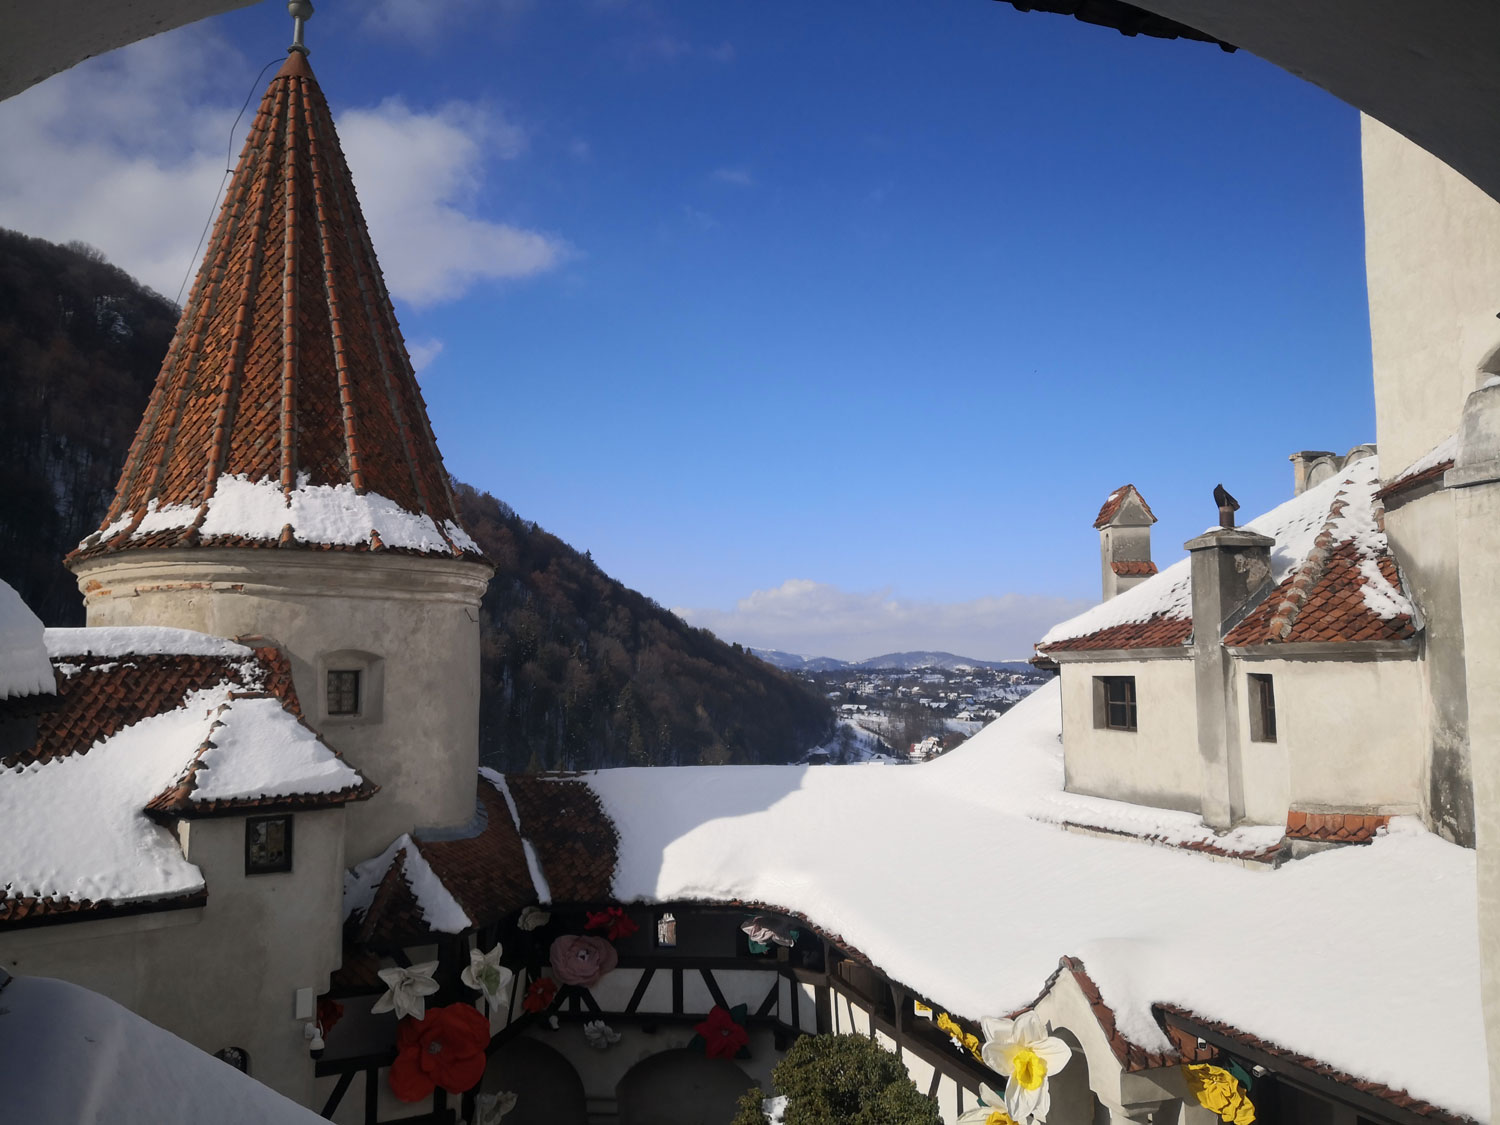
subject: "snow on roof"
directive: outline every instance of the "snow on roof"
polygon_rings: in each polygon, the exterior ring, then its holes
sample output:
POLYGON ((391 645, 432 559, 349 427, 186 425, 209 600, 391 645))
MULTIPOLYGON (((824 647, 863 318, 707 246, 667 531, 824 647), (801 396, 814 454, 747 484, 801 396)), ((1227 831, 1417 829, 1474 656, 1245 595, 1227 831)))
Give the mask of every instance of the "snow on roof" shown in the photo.
POLYGON ((111 626, 83 628, 50 628, 45 631, 46 650, 52 658, 169 655, 248 657, 253 653, 249 647, 230 640, 191 630, 156 626, 111 626))
POLYGON ((70 755, 0 773, 0 820, 7 828, 0 836, 0 876, 7 898, 43 898, 120 902, 171 897, 197 891, 205 885, 200 870, 186 860, 170 831, 145 815, 145 805, 176 780, 210 733, 216 708, 228 701, 230 686, 224 684, 191 693, 179 708, 141 720, 94 744, 86 753, 70 755))
POLYGON ((0 990, 0 1081, 7 1119, 39 1125, 194 1125, 209 1118, 218 1125, 315 1125, 321 1118, 245 1074, 99 994, 70 983, 48 978, 10 978, 0 990))
POLYGON ((184 857, 176 838, 150 814, 192 815, 234 806, 276 804, 280 798, 325 804, 361 798, 371 791, 352 767, 323 744, 271 690, 291 690, 274 682, 286 672, 271 658, 232 645, 247 655, 158 655, 78 666, 62 664, 57 704, 32 745, 0 760, 0 852, 0 923, 25 919, 31 915, 181 898, 204 890, 203 874, 184 857))
POLYGON ((12 587, 0 580, 0 701, 7 698, 52 693, 55 689, 55 680, 43 639, 44 630, 41 622, 12 587))
POLYGON ((409 834, 403 834, 394 841, 381 854, 354 867, 345 873, 343 904, 345 917, 362 916, 370 907, 392 864, 400 861, 405 883, 411 892, 426 926, 433 932, 460 933, 474 924, 423 856, 419 847, 409 834))
MULTIPOLYGON (((451 555, 455 549, 481 554, 476 542, 454 520, 445 520, 440 527, 430 514, 410 512, 393 500, 374 492, 358 492, 352 484, 312 485, 303 481, 287 494, 275 479, 252 480, 243 474, 221 475, 205 507, 188 503, 160 506, 153 499, 121 547, 156 537, 163 532, 189 528, 204 514, 199 530, 199 541, 210 545, 216 540, 275 541, 289 525, 294 543, 349 547, 374 545, 376 535, 382 547, 451 555)), ((129 511, 103 530, 80 542, 79 550, 88 550, 105 543, 136 521, 129 511)))
MULTIPOLYGON (((621 901, 732 900, 764 903, 802 914, 824 931, 840 934, 894 978, 964 1017, 1007 1014, 1028 1005, 1064 955, 1081 957, 1127 1039, 1151 1051, 1168 1049, 1150 1006, 1170 1002, 1365 1078, 1484 1121, 1489 1115, 1487 1060, 1479 999, 1474 855, 1401 818, 1370 845, 1333 850, 1271 870, 1249 870, 1171 848, 1069 832, 1040 821, 1099 813, 1100 801, 1063 793, 1059 689, 1054 680, 946 757, 921 766, 755 767, 616 769, 585 775, 621 835, 613 892, 621 901), (1441 1028, 1441 1034, 1403 1034, 1393 1028, 1441 1028)), ((1169 832, 1185 832, 1184 814, 1118 804, 1117 809, 1169 832)))
POLYGON ((313 731, 289 715, 277 698, 268 697, 231 699, 220 711, 209 735, 210 744, 199 757, 194 774, 195 784, 189 799, 196 802, 333 794, 359 787, 364 782, 357 771, 325 745, 313 731))
MULTIPOLYGON (((1330 505, 1341 489, 1365 502, 1360 511, 1368 511, 1370 498, 1379 486, 1378 457, 1370 456, 1352 463, 1345 470, 1244 525, 1245 529, 1272 537, 1276 542, 1271 549, 1272 581, 1278 584, 1308 555, 1329 514, 1330 505)), ((1049 630, 1036 646, 1044 653, 1049 646, 1086 637, 1107 629, 1162 620, 1190 622, 1192 613, 1190 558, 1183 558, 1140 584, 1049 630)), ((1384 535, 1372 523, 1370 528, 1384 543, 1384 535)))

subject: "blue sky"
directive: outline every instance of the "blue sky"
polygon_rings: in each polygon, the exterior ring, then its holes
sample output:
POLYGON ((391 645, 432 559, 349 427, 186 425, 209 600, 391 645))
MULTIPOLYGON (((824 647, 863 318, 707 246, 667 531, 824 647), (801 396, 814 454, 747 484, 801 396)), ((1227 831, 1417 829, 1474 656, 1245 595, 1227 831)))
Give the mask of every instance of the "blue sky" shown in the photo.
MULTIPOLYGON (((983 0, 507 0, 326 0, 308 27, 312 63, 334 108, 450 470, 592 555, 612 575, 733 640, 852 658, 894 648, 946 648, 985 658, 1022 654, 1047 625, 1099 596, 1095 510, 1114 486, 1134 481, 1160 516, 1153 545, 1162 563, 1213 519, 1212 486, 1221 480, 1253 514, 1290 495, 1289 452, 1373 440, 1356 111, 1243 52, 1140 38, 983 0)), ((43 158, 25 176, 0 172, 0 223, 52 238, 81 237, 150 279, 179 276, 221 173, 227 127, 259 68, 289 41, 283 5, 269 1, 86 65, 0 107, 0 142, 42 127, 96 97, 120 107, 132 91, 180 127, 142 130, 115 108, 57 157, 61 169, 97 148, 133 175, 159 174, 180 196, 100 220, 118 199, 60 207, 43 158)))

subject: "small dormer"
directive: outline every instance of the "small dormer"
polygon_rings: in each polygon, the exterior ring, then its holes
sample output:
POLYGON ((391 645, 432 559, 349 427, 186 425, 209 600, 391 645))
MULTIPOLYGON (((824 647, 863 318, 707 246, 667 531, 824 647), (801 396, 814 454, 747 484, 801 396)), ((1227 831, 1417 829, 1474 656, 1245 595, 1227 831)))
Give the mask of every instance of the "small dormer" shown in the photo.
POLYGON ((1093 526, 1100 531, 1102 594, 1105 601, 1135 586, 1156 573, 1156 565, 1151 561, 1150 528, 1157 519, 1135 486, 1128 483, 1112 492, 1101 508, 1093 526))

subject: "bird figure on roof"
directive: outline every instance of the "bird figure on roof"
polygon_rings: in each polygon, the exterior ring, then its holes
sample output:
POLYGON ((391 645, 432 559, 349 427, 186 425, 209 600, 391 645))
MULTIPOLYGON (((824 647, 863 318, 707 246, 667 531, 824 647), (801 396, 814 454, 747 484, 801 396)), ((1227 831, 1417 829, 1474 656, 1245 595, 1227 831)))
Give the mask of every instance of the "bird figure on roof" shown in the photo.
POLYGON ((1219 512, 1219 522, 1221 527, 1231 528, 1235 526, 1235 513, 1240 505, 1221 483, 1215 486, 1213 496, 1219 512))

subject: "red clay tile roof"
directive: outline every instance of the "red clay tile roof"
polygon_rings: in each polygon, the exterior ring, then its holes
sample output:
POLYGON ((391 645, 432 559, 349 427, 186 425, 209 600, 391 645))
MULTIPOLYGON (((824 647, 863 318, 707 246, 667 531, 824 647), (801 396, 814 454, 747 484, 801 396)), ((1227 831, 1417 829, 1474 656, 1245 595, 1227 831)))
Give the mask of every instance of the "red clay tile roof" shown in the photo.
POLYGON ((1333 812, 1316 813, 1290 809, 1287 819, 1287 838, 1346 843, 1369 843, 1389 822, 1389 815, 1333 812))
MULTIPOLYGON (((538 901, 521 841, 503 796, 487 780, 479 779, 477 794, 477 831, 465 835, 435 834, 430 838, 414 835, 412 844, 475 926, 485 926, 538 901)), ((358 943, 382 949, 394 949, 417 943, 431 933, 406 874, 407 847, 396 852, 365 912, 352 922, 350 936, 358 943)))
MULTIPOLYGON (((1367 556, 1352 538, 1340 540, 1339 522, 1349 503, 1341 490, 1330 504, 1329 514, 1308 555, 1257 608, 1225 636, 1225 644, 1233 647, 1277 643, 1345 642, 1376 640, 1406 640, 1415 636, 1415 623, 1408 612, 1384 618, 1366 604, 1364 596, 1366 580, 1361 567, 1367 556)), ((1382 535, 1373 541, 1373 560, 1387 583, 1396 590, 1403 590, 1400 576, 1382 535)), ((1384 514, 1376 507, 1377 527, 1384 514)))
POLYGON ((90 920, 151 912, 198 907, 207 904, 208 892, 204 889, 163 899, 117 905, 110 902, 95 902, 91 900, 57 899, 32 897, 0 898, 0 929, 17 929, 46 924, 90 920))
POLYGON ((1376 493, 1376 498, 1382 500, 1403 494, 1429 482, 1439 480, 1454 466, 1454 459, 1448 458, 1416 473, 1406 476, 1399 477, 1387 484, 1376 493))
POLYGON ((1126 499, 1132 496, 1138 501, 1151 523, 1157 522, 1157 518, 1133 484, 1127 484, 1112 492, 1101 508, 1093 525, 1096 529, 1101 528, 1112 521, 1118 514, 1126 499))
POLYGON ((1192 637, 1192 621, 1190 617, 1179 618, 1157 615, 1144 622, 1129 623, 1109 627, 1081 637, 1063 639, 1049 643, 1045 647, 1045 654, 1068 651, 1082 651, 1186 646, 1192 637))
POLYGON ((1150 561, 1115 561, 1110 564, 1112 572, 1119 576, 1148 576, 1159 573, 1155 563, 1150 561))
POLYGON ((611 899, 619 836, 593 790, 582 781, 567 777, 539 775, 508 775, 507 782, 521 819, 521 834, 534 847, 554 903, 593 903, 611 899))
MULTIPOLYGON (((453 554, 464 554, 447 523, 461 529, 461 520, 325 100, 303 54, 292 52, 263 97, 198 275, 101 528, 118 528, 109 540, 90 539, 69 558, 83 558, 118 550, 199 544, 250 546, 298 545, 287 526, 279 540, 227 535, 205 540, 198 531, 221 476, 242 475, 250 482, 272 481, 286 494, 303 485, 340 486, 385 497, 410 513, 431 518, 453 554), (130 538, 151 506, 198 509, 183 525, 130 538)), ((379 535, 351 549, 381 550, 379 535)))

